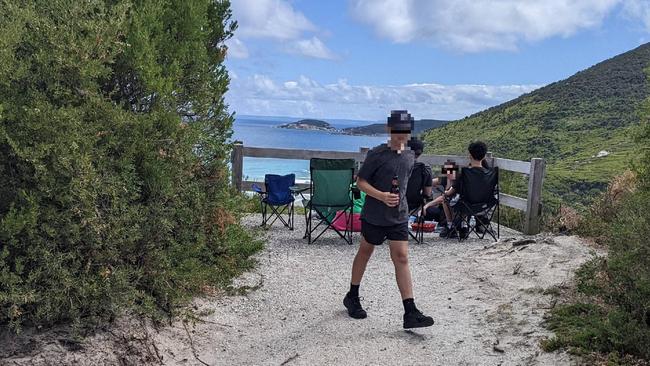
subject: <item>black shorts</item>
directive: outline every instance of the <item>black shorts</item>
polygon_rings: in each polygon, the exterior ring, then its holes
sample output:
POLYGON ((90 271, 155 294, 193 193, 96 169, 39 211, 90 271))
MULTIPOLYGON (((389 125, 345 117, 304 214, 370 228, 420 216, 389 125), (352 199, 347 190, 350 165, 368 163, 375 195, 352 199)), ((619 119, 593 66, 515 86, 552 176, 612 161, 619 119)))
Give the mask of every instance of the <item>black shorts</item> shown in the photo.
POLYGON ((397 241, 408 241, 408 222, 391 226, 379 226, 368 223, 363 219, 361 222, 361 233, 364 239, 369 243, 375 245, 381 245, 387 239, 397 241))

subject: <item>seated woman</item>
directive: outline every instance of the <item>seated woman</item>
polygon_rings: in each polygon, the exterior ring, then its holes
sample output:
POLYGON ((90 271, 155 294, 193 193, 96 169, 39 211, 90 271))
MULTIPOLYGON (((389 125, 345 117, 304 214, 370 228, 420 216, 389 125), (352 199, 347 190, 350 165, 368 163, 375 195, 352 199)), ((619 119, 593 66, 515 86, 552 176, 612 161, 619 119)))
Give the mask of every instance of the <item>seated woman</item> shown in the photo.
MULTIPOLYGON (((453 230, 452 217, 453 217, 449 206, 453 206, 460 198, 458 194, 459 190, 457 176, 458 168, 448 162, 443 166, 443 172, 447 174, 447 183, 445 191, 442 196, 431 202, 429 206, 434 206, 431 210, 431 217, 435 219, 435 217, 440 218, 439 222, 442 223, 442 219, 441 208, 444 213, 445 225, 440 235, 442 237, 453 237, 458 234, 453 230)), ((471 143, 468 148, 470 162, 468 166, 462 169, 469 169, 473 172, 477 171, 485 174, 487 180, 491 175, 489 167, 485 159, 487 152, 487 145, 483 142, 477 141, 471 143)), ((480 218, 479 222, 489 225, 489 221, 485 217, 477 215, 477 219, 480 218)), ((484 227, 480 227, 476 229, 481 232, 484 227)), ((471 203, 471 197, 464 197, 464 199, 469 199, 471 203)))
POLYGON ((443 166, 443 177, 437 177, 433 179, 433 186, 443 186, 442 194, 424 206, 425 220, 432 220, 438 222, 438 225, 443 228, 439 236, 443 238, 453 237, 455 231, 451 230, 452 226, 451 219, 452 215, 448 205, 446 203, 445 198, 453 205, 457 199, 457 195, 453 193, 452 189, 456 180, 456 176, 458 168, 455 162, 451 161, 447 161, 443 166))

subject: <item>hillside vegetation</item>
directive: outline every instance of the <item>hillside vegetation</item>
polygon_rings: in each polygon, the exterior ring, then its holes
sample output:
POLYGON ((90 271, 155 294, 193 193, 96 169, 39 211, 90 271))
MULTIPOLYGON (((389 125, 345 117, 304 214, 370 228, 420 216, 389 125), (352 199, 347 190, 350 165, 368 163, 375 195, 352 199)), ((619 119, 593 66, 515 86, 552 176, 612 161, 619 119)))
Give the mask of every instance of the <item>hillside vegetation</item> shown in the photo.
MULTIPOLYGON (((650 61, 650 44, 645 44, 633 50, 600 63, 561 81, 556 82, 510 101, 425 133, 428 152, 466 154, 466 148, 470 141, 480 139, 486 142, 495 156, 527 161, 535 156, 547 159, 547 172, 544 184, 547 202, 552 201, 583 205, 589 203, 595 195, 605 189, 612 177, 629 166, 634 150, 631 134, 639 124, 638 110, 641 102, 649 95, 645 69, 650 61), (606 151, 605 156, 598 157, 600 151, 606 151)), ((514 184, 511 190, 520 191, 526 188, 524 183, 514 184)))
POLYGON ((578 224, 577 231, 581 236, 590 237, 596 242, 607 247, 608 256, 595 258, 580 268, 576 276, 577 285, 567 303, 552 309, 546 324, 548 328, 554 331, 555 335, 541 344, 546 350, 567 349, 571 352, 588 356, 584 364, 633 365, 650 365, 650 241, 650 169, 650 151, 647 146, 650 136, 650 97, 642 107, 642 125, 635 137, 638 144, 639 163, 633 170, 617 176, 603 193, 595 201, 578 224))

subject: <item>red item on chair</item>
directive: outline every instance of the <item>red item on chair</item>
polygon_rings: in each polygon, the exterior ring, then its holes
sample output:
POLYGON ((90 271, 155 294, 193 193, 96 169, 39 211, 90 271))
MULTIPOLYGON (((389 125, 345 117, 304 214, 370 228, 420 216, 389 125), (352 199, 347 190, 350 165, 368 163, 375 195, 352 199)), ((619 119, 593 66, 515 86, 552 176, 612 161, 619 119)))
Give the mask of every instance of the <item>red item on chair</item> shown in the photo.
MULTIPOLYGON (((338 211, 332 223, 332 227, 333 227, 340 231, 344 231, 348 228, 349 220, 349 213, 341 211, 338 211)), ((361 222, 359 213, 353 213, 352 222, 352 232, 361 232, 361 222)))

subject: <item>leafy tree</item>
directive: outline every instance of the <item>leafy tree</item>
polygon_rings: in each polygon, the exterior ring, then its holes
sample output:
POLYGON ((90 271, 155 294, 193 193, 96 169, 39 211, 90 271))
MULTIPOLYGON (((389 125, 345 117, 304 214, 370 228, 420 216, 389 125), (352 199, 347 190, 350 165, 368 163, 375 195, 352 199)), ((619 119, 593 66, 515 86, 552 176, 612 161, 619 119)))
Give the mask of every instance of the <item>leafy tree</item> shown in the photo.
POLYGON ((172 314, 179 303, 205 286, 224 281, 247 263, 246 258, 260 246, 237 227, 228 187, 227 155, 232 119, 223 100, 229 81, 223 62, 227 50, 224 43, 236 30, 227 1, 207 0, 91 0, 82 2, 61 0, 13 1, 0 0, 0 225, 0 323, 8 322, 16 329, 24 323, 48 324, 114 316, 121 309, 134 306, 151 314, 172 314))

